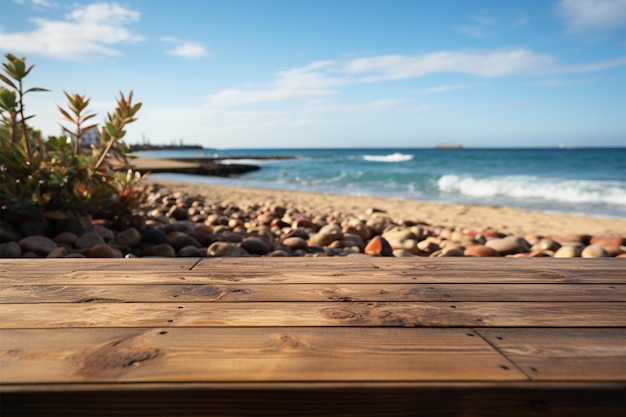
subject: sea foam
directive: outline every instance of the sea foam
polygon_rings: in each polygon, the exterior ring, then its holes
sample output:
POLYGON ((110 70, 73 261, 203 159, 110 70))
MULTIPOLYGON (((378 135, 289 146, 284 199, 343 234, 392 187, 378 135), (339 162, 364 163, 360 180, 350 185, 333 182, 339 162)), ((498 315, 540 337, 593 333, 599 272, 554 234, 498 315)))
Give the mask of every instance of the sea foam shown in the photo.
POLYGON ((364 160, 374 162, 384 162, 388 163, 403 162, 409 161, 413 159, 415 155, 398 153, 392 153, 394 154, 382 155, 364 155, 363 158, 364 160))
POLYGON ((445 193, 452 193, 476 197, 503 197, 517 199, 531 199, 572 203, 595 203, 619 205, 626 205, 626 187, 618 181, 567 180, 551 179, 541 179, 530 176, 511 176, 480 178, 456 175, 443 175, 438 181, 438 189, 445 193))

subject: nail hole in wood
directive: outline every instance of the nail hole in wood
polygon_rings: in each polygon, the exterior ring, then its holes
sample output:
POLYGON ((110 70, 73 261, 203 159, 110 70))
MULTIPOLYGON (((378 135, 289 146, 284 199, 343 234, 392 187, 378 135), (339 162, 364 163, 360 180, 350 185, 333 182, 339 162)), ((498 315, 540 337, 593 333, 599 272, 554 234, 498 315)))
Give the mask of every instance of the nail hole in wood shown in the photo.
POLYGON ((467 333, 466 335, 472 337, 475 335, 471 333, 467 333))
POLYGON ((505 370, 509 370, 510 368, 508 366, 504 365, 500 365, 501 368, 505 370))
POLYGON ((499 340, 503 340, 503 337, 499 336, 495 337, 499 340))
POLYGON ((174 321, 175 320, 172 319, 168 320, 168 323, 173 323, 174 321))
POLYGON ((185 307, 183 306, 178 306, 178 309, 182 309, 185 307))
POLYGON ((454 305, 449 306, 452 308, 456 308, 456 306, 454 305))
POLYGON ((163 335, 167 334, 167 331, 162 331, 158 334, 163 335))
POLYGON ((538 372, 538 369, 534 367, 530 367, 530 370, 534 372, 538 372))

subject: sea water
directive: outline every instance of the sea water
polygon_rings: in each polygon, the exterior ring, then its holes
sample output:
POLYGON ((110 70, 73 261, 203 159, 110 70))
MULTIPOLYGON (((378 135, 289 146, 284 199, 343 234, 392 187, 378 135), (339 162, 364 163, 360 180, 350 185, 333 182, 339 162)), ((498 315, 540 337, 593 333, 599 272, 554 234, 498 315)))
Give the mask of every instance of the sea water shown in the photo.
POLYGON ((220 163, 248 163, 260 166, 261 170, 230 178, 202 177, 173 174, 156 174, 151 177, 198 183, 318 192, 332 194, 422 200, 438 202, 508 206, 534 210, 626 219, 626 148, 530 149, 377 149, 261 149, 160 151, 139 153, 140 156, 167 158, 204 157, 209 158, 250 157, 251 159, 226 159, 220 163), (295 159, 252 159, 266 156, 291 156, 295 159))

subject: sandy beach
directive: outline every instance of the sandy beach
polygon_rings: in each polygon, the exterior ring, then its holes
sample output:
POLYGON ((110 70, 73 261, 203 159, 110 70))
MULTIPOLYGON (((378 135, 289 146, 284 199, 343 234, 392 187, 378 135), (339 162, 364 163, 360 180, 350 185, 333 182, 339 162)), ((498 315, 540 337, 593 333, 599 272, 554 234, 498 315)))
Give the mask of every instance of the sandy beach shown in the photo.
POLYGON ((197 184, 158 180, 148 180, 148 183, 157 183, 163 185, 170 191, 203 197, 207 203, 229 203, 244 207, 257 204, 277 205, 305 210, 312 215, 331 215, 335 213, 352 214, 356 216, 366 216, 367 211, 373 209, 381 210, 394 219, 427 223, 433 226, 450 226, 458 228, 483 229, 490 228, 514 235, 540 234, 544 236, 555 235, 559 236, 581 234, 596 236, 626 236, 626 220, 549 213, 505 207, 473 205, 443 204, 421 201, 346 196, 254 188, 247 188, 197 184))

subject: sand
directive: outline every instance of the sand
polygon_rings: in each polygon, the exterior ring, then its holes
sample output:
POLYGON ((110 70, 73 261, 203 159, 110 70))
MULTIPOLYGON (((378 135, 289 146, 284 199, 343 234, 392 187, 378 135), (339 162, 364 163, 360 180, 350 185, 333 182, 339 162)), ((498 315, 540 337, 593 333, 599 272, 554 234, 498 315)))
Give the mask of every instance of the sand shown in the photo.
POLYGON ((218 203, 229 202, 243 208, 249 205, 270 203, 288 207, 296 207, 314 215, 341 213, 365 216, 368 209, 374 208, 385 211, 391 218, 425 222, 433 226, 452 226, 462 228, 484 229, 489 227, 510 234, 519 235, 538 234, 544 236, 554 235, 561 236, 575 234, 585 234, 593 236, 615 236, 626 237, 626 220, 549 213, 496 206, 445 204, 421 201, 348 196, 277 190, 183 183, 179 182, 149 179, 148 183, 157 183, 165 186, 171 191, 204 197, 205 201, 218 203))

